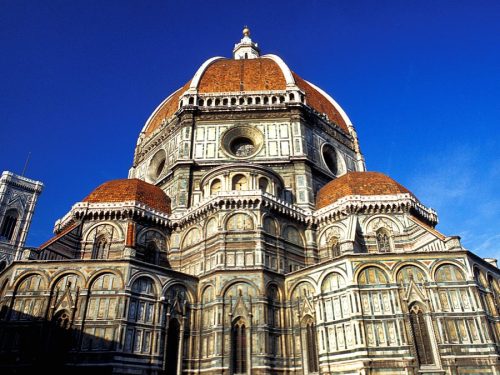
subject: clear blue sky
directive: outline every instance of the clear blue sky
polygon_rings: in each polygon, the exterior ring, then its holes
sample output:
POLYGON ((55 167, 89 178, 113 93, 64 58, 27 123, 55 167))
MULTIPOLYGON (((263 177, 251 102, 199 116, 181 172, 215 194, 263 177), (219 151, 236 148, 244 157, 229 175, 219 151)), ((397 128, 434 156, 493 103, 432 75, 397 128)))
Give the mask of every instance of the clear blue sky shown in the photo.
POLYGON ((46 186, 37 207, 27 244, 36 246, 51 237, 54 222, 98 185, 106 180, 126 177, 132 161, 136 139, 147 117, 164 98, 191 78, 201 63, 213 56, 230 56, 233 46, 241 37, 242 26, 248 24, 263 53, 277 53, 298 74, 329 92, 347 112, 356 127, 368 169, 386 173, 414 192, 424 204, 438 210, 440 222, 437 228, 447 235, 461 235, 464 246, 484 257, 500 257, 500 137, 499 133, 500 107, 500 2, 495 0, 447 1, 382 1, 162 1, 0 0, 0 169, 21 173, 28 152, 33 153, 26 176, 44 181, 46 186))

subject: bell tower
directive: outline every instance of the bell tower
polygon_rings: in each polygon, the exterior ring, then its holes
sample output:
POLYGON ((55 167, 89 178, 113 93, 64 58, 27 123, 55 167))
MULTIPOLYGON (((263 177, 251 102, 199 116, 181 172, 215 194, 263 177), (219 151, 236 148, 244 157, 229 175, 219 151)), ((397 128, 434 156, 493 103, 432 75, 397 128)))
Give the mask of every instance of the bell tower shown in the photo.
POLYGON ((20 259, 34 211, 35 206, 39 195, 43 188, 43 183, 20 176, 8 171, 4 171, 0 177, 0 271, 14 260, 20 259))

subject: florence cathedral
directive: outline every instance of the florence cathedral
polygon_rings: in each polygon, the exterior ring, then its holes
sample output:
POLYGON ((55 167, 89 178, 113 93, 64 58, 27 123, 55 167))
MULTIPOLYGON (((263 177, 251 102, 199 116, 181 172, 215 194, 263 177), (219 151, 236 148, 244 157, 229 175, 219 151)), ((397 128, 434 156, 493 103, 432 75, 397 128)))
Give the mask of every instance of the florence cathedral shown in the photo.
MULTIPOLYGON (((0 373, 32 373, 36 369, 103 374, 359 374, 500 374, 500 272, 494 259, 483 259, 463 248, 458 236, 447 236, 436 230, 437 215, 406 188, 382 173, 367 171, 354 126, 347 115, 328 93, 295 74, 278 55, 263 55, 245 27, 241 41, 234 46, 232 58, 214 57, 204 62, 185 85, 165 98, 149 117, 139 134, 128 178, 108 181, 97 187, 55 223, 54 237, 37 248, 2 247, 3 269, 0 273, 0 373)), ((0 244, 23 244, 41 183, 7 173, 0 191, 0 244)))

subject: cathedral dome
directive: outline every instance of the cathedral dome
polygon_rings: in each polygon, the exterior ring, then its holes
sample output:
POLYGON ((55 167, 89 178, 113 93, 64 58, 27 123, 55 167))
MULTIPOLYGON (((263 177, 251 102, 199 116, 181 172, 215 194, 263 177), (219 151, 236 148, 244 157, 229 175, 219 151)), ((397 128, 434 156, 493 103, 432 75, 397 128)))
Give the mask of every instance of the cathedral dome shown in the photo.
POLYGON ((174 117, 178 110, 184 107, 191 107, 218 109, 230 108, 234 110, 237 106, 265 107, 288 104, 303 104, 341 129, 347 134, 352 134, 352 124, 342 108, 325 92, 311 83, 303 79, 291 70, 280 57, 270 54, 261 56, 257 44, 252 42, 246 34, 240 43, 235 46, 234 58, 214 57, 203 63, 191 80, 164 100, 156 109, 147 121, 141 133, 148 137, 164 124, 174 117), (247 100, 248 94, 253 95, 253 99, 247 100))
POLYGON ((408 194, 415 197, 409 190, 389 177, 379 172, 350 172, 330 182, 320 189, 316 198, 316 209, 320 209, 335 202, 341 198, 353 195, 369 196, 374 195, 383 195, 408 194))
POLYGON ((136 201, 162 213, 171 214, 170 198, 165 194, 163 190, 158 187, 138 179, 118 179, 106 182, 99 186, 83 200, 83 202, 96 203, 111 203, 131 201, 136 201))

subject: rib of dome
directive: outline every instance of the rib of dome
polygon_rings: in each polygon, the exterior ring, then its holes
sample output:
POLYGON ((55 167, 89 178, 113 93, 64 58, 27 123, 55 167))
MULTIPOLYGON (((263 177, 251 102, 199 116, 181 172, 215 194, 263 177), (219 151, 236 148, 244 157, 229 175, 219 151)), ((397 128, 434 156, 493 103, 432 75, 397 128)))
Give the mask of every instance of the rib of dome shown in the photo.
POLYGON ((163 123, 171 119, 180 107, 179 102, 184 94, 193 90, 199 94, 231 93, 274 92, 285 92, 292 85, 305 94, 305 104, 320 114, 325 114, 329 120, 335 123, 348 134, 350 133, 348 122, 331 101, 327 98, 312 85, 291 71, 279 57, 272 55, 266 55, 259 58, 238 60, 222 58, 211 59, 202 65, 195 77, 161 103, 146 123, 143 130, 143 135, 148 136, 155 132, 163 123))

